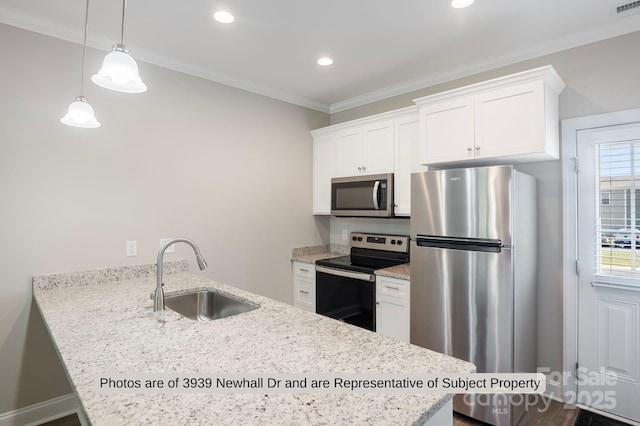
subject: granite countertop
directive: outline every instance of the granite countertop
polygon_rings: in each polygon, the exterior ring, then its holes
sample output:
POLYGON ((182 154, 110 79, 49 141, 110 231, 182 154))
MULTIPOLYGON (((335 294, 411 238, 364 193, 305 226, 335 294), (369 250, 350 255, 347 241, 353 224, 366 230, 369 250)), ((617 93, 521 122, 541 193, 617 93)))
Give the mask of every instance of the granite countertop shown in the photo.
POLYGON ((375 271, 376 275, 380 275, 385 276, 402 279, 410 280, 410 263, 406 263, 401 265, 393 266, 388 268, 380 269, 375 271))
POLYGON ((169 310, 153 313, 150 294, 155 287, 155 264, 130 273, 129 267, 114 269, 34 277, 34 297, 73 385, 92 425, 205 424, 273 424, 274 420, 281 425, 332 424, 422 424, 450 400, 451 395, 433 394, 272 394, 220 393, 104 394, 97 391, 96 379, 113 374, 141 373, 208 374, 239 373, 467 373, 475 370, 472 364, 393 339, 183 271, 187 265, 165 266, 165 292, 202 287, 215 288, 261 305, 258 310, 210 322, 195 322, 169 310))
POLYGON ((300 262, 313 264, 318 260, 325 259, 347 255, 349 254, 349 246, 343 245, 333 245, 321 245, 301 247, 295 248, 291 250, 291 260, 300 262))

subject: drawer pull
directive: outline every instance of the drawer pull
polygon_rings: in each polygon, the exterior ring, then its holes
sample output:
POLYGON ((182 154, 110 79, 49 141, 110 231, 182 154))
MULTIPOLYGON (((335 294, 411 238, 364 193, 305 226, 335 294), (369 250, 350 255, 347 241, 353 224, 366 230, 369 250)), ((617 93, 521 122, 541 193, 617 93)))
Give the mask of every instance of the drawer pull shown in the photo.
POLYGON ((299 292, 303 294, 307 295, 310 293, 307 291, 299 290, 299 292))
POLYGON ((309 272, 309 270, 308 269, 300 268, 299 270, 302 272, 309 272))
POLYGON ((389 289, 396 290, 400 290, 399 287, 395 286, 384 285, 386 286, 384 287, 389 289))

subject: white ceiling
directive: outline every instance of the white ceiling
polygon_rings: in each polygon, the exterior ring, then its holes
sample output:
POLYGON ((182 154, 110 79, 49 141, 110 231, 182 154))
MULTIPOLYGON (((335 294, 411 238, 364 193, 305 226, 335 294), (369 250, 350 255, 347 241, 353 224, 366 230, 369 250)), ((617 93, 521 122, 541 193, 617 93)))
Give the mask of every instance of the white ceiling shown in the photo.
MULTIPOLYGON (((128 0, 126 12, 125 43, 137 59, 326 112, 334 112, 504 65, 627 33, 640 30, 640 8, 616 15, 615 8, 634 0, 477 0, 467 9, 452 9, 445 0, 128 0), (236 22, 225 26, 212 21, 212 11, 225 8, 235 14, 236 22), (314 61, 325 54, 336 61, 329 67, 320 67, 314 61)), ((0 0, 0 22, 80 43, 83 37, 85 0, 0 0)), ((91 0, 89 20, 89 45, 106 51, 119 41, 122 4, 119 0, 91 0)))

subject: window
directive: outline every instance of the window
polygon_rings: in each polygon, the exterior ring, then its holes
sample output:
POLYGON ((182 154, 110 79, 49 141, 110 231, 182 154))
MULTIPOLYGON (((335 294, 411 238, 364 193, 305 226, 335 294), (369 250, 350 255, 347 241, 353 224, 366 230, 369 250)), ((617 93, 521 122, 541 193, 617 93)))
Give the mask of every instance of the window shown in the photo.
POLYGON ((597 193, 595 199, 601 201, 596 206, 596 239, 595 260, 594 264, 595 274, 640 278, 640 140, 629 142, 603 143, 594 145, 596 188, 597 193))

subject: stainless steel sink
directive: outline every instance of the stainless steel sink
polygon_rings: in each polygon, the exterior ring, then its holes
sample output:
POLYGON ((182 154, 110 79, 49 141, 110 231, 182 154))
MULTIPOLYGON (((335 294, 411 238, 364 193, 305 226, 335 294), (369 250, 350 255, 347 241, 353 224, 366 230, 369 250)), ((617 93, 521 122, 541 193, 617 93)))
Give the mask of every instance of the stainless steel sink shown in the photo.
POLYGON ((259 308, 260 306, 250 302, 244 301, 227 294, 223 294, 214 289, 205 288, 191 290, 165 295, 165 306, 190 319, 197 321, 209 321, 248 312, 259 308))

